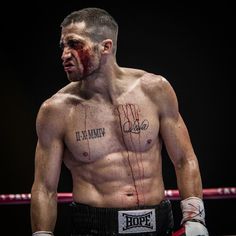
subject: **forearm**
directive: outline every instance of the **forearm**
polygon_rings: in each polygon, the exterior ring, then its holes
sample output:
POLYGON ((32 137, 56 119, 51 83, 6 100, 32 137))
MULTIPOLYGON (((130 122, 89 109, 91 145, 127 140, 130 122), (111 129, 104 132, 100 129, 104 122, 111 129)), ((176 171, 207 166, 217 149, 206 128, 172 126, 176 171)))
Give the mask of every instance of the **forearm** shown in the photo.
POLYGON ((196 159, 192 159, 190 160, 186 160, 179 164, 175 166, 175 168, 177 179, 177 183, 181 199, 184 199, 193 196, 197 197, 202 198, 202 184, 201 177, 199 169, 198 161, 196 159))
POLYGON ((33 189, 31 193, 31 222, 32 232, 39 231, 49 231, 53 232, 54 230, 55 225, 57 216, 57 194, 55 193, 49 193, 45 191, 41 191, 33 189))

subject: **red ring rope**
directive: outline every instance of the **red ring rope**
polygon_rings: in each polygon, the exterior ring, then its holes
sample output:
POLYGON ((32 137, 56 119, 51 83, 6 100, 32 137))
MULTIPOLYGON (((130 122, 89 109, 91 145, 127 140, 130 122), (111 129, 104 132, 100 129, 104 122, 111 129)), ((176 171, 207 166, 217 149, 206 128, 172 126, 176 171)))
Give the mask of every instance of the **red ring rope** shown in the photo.
MULTIPOLYGON (((236 198, 236 187, 225 187, 221 188, 213 188, 203 189, 203 198, 206 199, 229 199, 236 198)), ((0 197, 0 205, 9 204, 26 204, 30 203, 31 196, 32 195, 28 193, 22 194, 1 194, 0 197)), ((58 193, 58 202, 61 203, 73 202, 72 196, 72 193, 58 193)), ((178 190, 165 190, 165 195, 168 199, 173 200, 178 200, 180 199, 179 192, 178 190)))

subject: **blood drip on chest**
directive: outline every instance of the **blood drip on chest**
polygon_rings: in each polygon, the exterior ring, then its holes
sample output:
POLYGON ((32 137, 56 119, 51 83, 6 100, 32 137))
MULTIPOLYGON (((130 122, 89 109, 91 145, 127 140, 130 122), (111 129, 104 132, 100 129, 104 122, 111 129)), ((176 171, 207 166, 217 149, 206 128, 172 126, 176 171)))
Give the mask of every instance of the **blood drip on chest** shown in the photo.
MULTIPOLYGON (((135 191, 137 205, 139 206, 140 204, 140 194, 138 190, 136 178, 140 179, 141 186, 142 185, 142 181, 141 181, 144 177, 144 169, 141 158, 142 158, 142 155, 137 153, 142 150, 141 149, 141 142, 140 133, 141 131, 133 133, 131 132, 125 135, 123 127, 124 123, 129 125, 128 126, 128 130, 132 131, 132 126, 134 123, 139 125, 140 127, 140 111, 138 106, 133 104, 127 104, 123 105, 120 105, 116 108, 119 120, 120 127, 122 138, 123 143, 126 149, 127 155, 127 160, 131 173, 133 183, 135 191), (138 170, 138 175, 137 173, 135 177, 134 170, 134 168, 131 163, 131 158, 135 158, 135 160, 138 170), (134 139, 138 134, 138 146, 134 139), (128 147, 127 138, 129 138, 130 145, 128 147), (132 151, 132 156, 129 151, 131 147, 132 151), (140 161, 138 155, 139 155, 140 155, 140 161)), ((143 198, 144 201, 144 195, 142 192, 143 198)))

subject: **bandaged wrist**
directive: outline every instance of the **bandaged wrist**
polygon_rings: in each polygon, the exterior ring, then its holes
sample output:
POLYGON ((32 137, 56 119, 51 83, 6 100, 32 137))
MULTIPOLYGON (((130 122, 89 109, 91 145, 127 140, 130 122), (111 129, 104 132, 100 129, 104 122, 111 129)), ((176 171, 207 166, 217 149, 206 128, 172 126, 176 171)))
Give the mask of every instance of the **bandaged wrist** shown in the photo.
POLYGON ((205 212, 204 205, 202 199, 201 199, 197 197, 190 197, 181 201, 181 208, 183 216, 181 223, 182 224, 189 220, 196 221, 200 222, 205 225, 205 212))
POLYGON ((33 233, 32 236, 53 236, 53 233, 50 231, 37 231, 33 233))

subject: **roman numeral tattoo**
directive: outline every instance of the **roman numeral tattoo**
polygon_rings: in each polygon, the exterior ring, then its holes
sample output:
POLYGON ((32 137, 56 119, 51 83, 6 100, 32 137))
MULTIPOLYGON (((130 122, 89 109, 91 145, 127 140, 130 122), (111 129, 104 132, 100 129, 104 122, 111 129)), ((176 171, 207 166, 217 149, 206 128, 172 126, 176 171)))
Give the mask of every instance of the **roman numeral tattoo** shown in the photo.
POLYGON ((76 131, 75 134, 76 138, 76 141, 80 141, 92 139, 101 138, 105 136, 105 128, 99 128, 95 129, 85 130, 80 131, 76 131))

